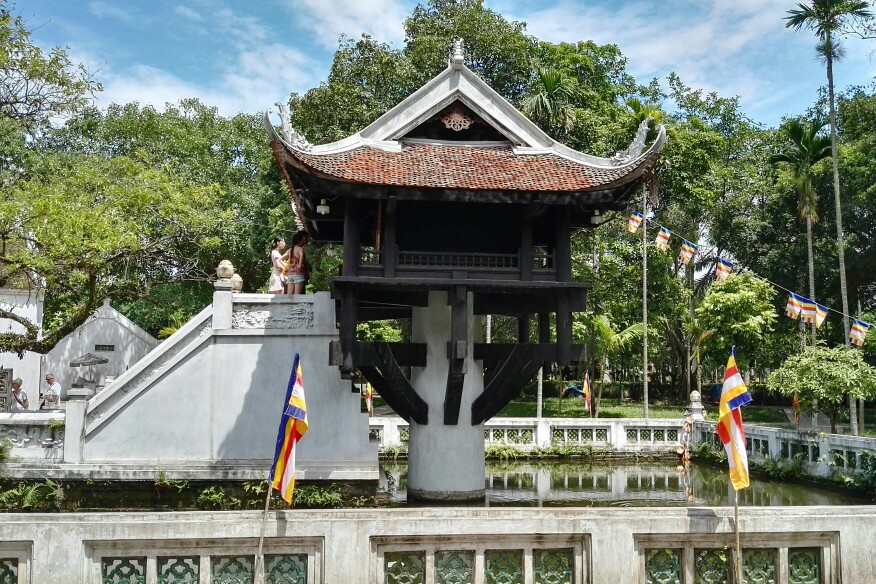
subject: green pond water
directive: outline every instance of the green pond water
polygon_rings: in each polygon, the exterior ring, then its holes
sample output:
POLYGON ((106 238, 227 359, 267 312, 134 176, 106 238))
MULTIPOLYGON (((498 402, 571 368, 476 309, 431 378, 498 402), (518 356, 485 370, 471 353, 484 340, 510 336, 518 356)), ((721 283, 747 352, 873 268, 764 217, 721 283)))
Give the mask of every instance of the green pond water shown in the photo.
MULTIPOLYGON (((703 464, 689 464, 687 468, 677 467, 670 463, 635 463, 623 462, 607 465, 561 462, 528 462, 488 463, 485 478, 486 496, 482 506, 590 506, 635 507, 722 506, 733 505, 734 493, 726 470, 703 464)), ((788 483, 751 476, 751 487, 739 491, 739 504, 743 506, 798 506, 875 504, 874 499, 807 483, 788 483)), ((407 466, 403 463, 383 463, 379 488, 392 505, 420 505, 407 500, 407 466)))

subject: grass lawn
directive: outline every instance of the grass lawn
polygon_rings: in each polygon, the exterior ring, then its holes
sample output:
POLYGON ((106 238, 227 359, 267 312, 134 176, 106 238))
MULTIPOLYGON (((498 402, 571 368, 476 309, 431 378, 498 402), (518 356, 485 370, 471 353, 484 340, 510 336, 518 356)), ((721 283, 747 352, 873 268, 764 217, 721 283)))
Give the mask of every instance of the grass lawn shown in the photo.
MULTIPOLYGON (((561 404, 559 398, 545 398, 543 406, 543 417, 562 417, 579 418, 588 417, 585 411, 583 399, 564 399, 561 404)), ((601 403, 600 418, 643 418, 643 403, 603 399, 601 403)), ((744 422, 775 425, 790 425, 787 418, 780 408, 746 406, 743 410, 744 422)), ((536 417, 536 402, 532 401, 512 401, 496 415, 500 417, 536 417)), ((649 405, 649 417, 657 419, 679 419, 683 417, 686 406, 658 403, 649 405)), ((714 420, 717 413, 717 405, 706 405, 707 419, 714 420)))

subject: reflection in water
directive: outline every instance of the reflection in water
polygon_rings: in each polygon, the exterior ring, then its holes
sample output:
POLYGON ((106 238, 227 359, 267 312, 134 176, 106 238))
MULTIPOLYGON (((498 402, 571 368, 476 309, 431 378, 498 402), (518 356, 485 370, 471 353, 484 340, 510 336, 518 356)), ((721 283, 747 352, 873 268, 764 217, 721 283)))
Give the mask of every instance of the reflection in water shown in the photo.
MULTIPOLYGON (((733 490, 726 470, 710 466, 689 464, 686 468, 673 466, 669 463, 620 463, 609 466, 583 463, 510 462, 506 463, 488 463, 485 482, 486 490, 486 506, 707 506, 733 506, 733 490)), ((739 491, 739 504, 746 506, 796 506, 873 504, 872 500, 808 485, 786 483, 751 477, 751 487, 739 491)), ((406 504, 407 468, 406 464, 384 463, 380 489, 385 492, 392 504, 406 504)))

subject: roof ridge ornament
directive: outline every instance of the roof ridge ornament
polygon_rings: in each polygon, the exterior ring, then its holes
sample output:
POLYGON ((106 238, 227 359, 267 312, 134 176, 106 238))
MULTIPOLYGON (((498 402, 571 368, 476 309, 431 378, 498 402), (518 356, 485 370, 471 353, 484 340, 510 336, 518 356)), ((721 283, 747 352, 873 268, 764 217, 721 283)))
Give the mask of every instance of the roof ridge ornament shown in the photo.
POLYGON ((617 152, 611 158, 612 165, 617 166, 621 166, 630 162, 640 157, 645 148, 646 138, 650 124, 654 119, 649 116, 639 124, 636 134, 629 146, 625 149, 617 152))
POLYGON ((281 138, 296 149, 309 152, 312 148, 312 144, 301 134, 292 127, 289 112, 282 102, 278 101, 274 103, 278 109, 278 113, 281 123, 281 138))
POLYGON ((457 38, 453 40, 453 49, 451 63, 454 68, 458 69, 462 67, 464 63, 464 44, 462 38, 457 38))

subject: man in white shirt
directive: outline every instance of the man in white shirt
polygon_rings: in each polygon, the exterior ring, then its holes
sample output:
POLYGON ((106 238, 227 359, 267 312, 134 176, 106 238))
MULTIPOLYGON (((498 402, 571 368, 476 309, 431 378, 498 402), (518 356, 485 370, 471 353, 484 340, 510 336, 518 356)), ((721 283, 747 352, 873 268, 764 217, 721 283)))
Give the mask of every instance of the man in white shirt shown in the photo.
POLYGON ((27 394, 22 388, 23 382, 21 378, 16 378, 11 381, 12 393, 12 398, 10 406, 10 411, 11 413, 26 411, 29 409, 29 402, 27 394))
POLYGON ((55 377, 53 373, 47 373, 45 378, 48 388, 45 393, 40 393, 40 409, 51 409, 58 408, 60 404, 61 389, 61 385, 55 381, 55 377), (47 397, 50 393, 54 393, 55 399, 54 403, 49 403, 47 397))

